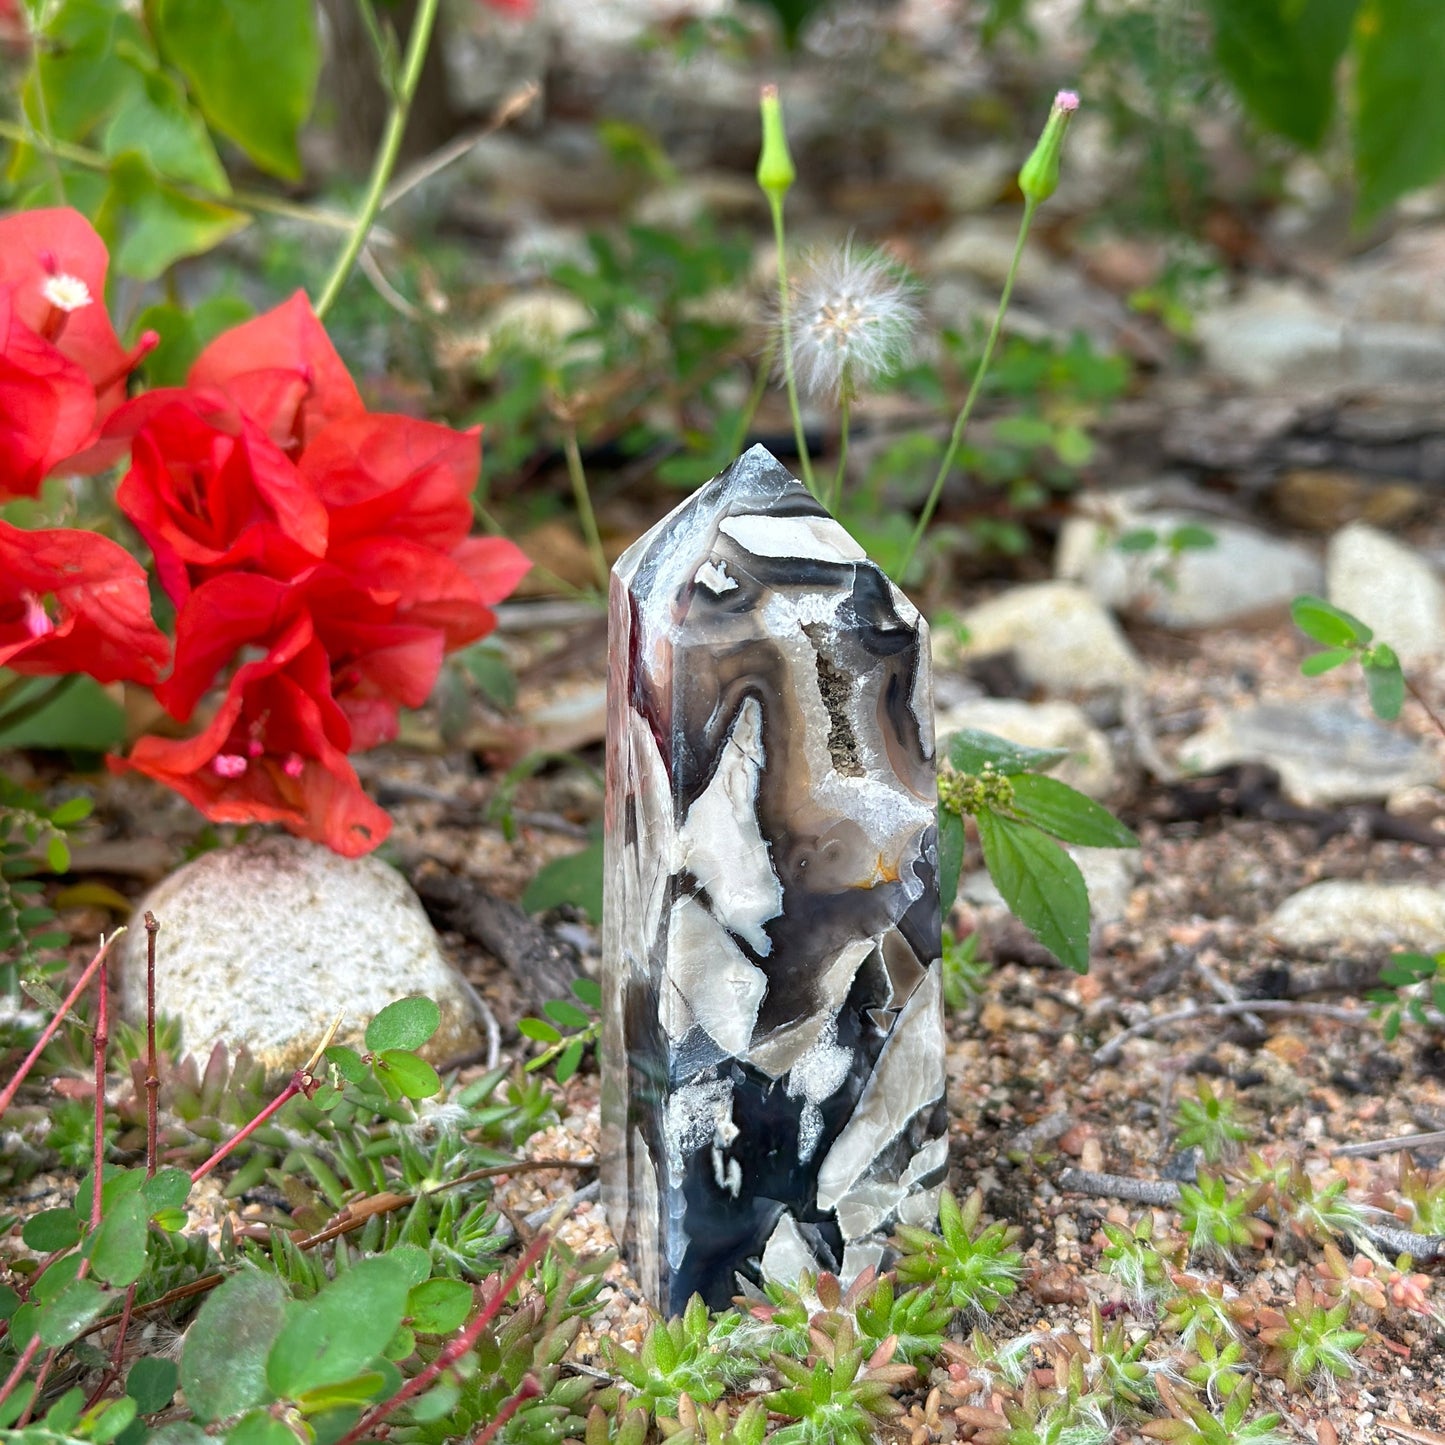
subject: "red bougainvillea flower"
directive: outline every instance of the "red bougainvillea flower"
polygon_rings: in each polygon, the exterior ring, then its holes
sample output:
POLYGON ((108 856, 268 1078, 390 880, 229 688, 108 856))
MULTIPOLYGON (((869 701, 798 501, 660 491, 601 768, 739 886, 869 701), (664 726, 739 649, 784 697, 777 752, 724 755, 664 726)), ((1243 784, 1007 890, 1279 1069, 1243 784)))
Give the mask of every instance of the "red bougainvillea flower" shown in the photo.
POLYGON ((224 393, 250 418, 261 425, 276 443, 293 455, 305 448, 318 430, 330 422, 365 414, 364 404, 348 372, 303 292, 298 292, 285 303, 220 335, 201 352, 187 378, 190 388, 216 388, 224 393))
POLYGON ((193 585, 218 571, 242 567, 288 576, 314 564, 327 548, 326 510, 286 455, 257 422, 242 414, 217 392, 175 389, 149 393, 121 410, 106 431, 112 437, 134 429, 131 466, 117 489, 117 503, 153 550, 162 587, 177 605, 183 604, 193 585))
POLYGON ((166 664, 170 648, 152 620, 146 571, 117 543, 94 533, 70 529, 25 531, 0 522, 0 665, 25 674, 85 673, 102 682, 125 680, 153 684, 166 664))
MULTIPOLYGON (((47 471, 82 448, 124 399, 127 376, 157 338, 150 332, 128 353, 119 342, 103 305, 108 256, 102 239, 79 213, 66 207, 23 212, 0 219, 0 292, 6 296, 7 321, 0 335, 5 347, 6 375, 0 410, 0 452, 11 464, 0 475, 0 495, 33 495, 47 471), (90 412, 83 431, 80 427, 76 368, 90 391, 90 412), (27 470, 12 470, 13 459, 22 454, 30 456, 27 470), (15 370, 29 372, 29 386, 16 384, 15 370), (13 439, 16 432, 33 434, 28 445, 13 439), (58 429, 55 420, 63 415, 67 425, 58 429), (23 344, 16 329, 29 335, 23 344)), ((105 458, 76 461, 77 466, 96 465, 105 458)))
POLYGON ((224 700, 206 730, 186 740, 141 737, 127 760, 110 759, 113 771, 136 770, 176 790, 212 821, 230 823, 279 823, 296 835, 321 843, 343 856, 356 857, 373 850, 390 833, 391 818, 367 797, 345 755, 351 742, 349 726, 328 692, 330 662, 310 633, 309 619, 302 614, 265 657, 242 666, 232 678, 224 700))

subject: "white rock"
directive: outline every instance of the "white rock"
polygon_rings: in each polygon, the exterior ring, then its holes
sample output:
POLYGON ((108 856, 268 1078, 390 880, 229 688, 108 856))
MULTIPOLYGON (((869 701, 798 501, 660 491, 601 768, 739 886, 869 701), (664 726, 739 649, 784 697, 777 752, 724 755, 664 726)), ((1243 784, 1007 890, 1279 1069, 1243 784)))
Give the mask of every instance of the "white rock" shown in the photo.
POLYGON ((1345 371, 1345 323, 1301 287, 1271 282, 1253 282, 1237 299, 1198 315, 1195 329, 1210 369, 1250 387, 1265 388, 1326 384, 1342 381, 1345 371))
POLYGON ((1081 516, 1068 519, 1061 533, 1054 569, 1060 577, 1081 582, 1105 605, 1168 627, 1194 629, 1221 625, 1284 610, 1297 594, 1318 590, 1323 575, 1319 562, 1306 548, 1232 521, 1180 512, 1137 510, 1120 498, 1108 523, 1081 516), (1166 541, 1176 529, 1186 525, 1206 529, 1214 538, 1213 545, 1170 554, 1166 541), (1159 544, 1143 552, 1121 552, 1115 541, 1130 530, 1149 528, 1160 538, 1159 544))
POLYGON ((1023 746, 1047 749, 1067 749, 1071 755, 1051 771, 1050 775, 1093 797, 1100 798, 1112 792, 1117 780, 1113 751, 1106 736, 1092 725, 1080 707, 1062 700, 1031 704, 1020 700, 984 698, 965 701, 936 714, 935 734, 940 744, 940 757, 945 754, 948 735, 965 728, 991 733, 1023 746))
POLYGON ((1269 932, 1284 946, 1307 951, 1344 944, 1371 949, 1403 948, 1430 953, 1445 949, 1445 890, 1419 883, 1381 884, 1350 880, 1331 880, 1314 884, 1290 896, 1274 911, 1267 925, 1269 932))
POLYGON ((1205 774, 1236 763, 1253 762, 1269 765, 1279 773, 1285 794, 1302 806, 1327 806, 1345 801, 1389 797, 1407 788, 1438 781, 1438 768, 1429 750, 1345 703, 1329 701, 1294 705, 1266 704, 1227 712, 1181 746, 1179 761, 1190 770, 1205 774))
POLYGON ((1327 594, 1330 601, 1372 626, 1379 640, 1390 643, 1405 664, 1432 660, 1445 654, 1445 583, 1426 559, 1413 549, 1365 523, 1352 523, 1333 536, 1327 552, 1327 594))
POLYGON ((1086 589, 1063 581, 1020 586, 972 609, 962 618, 970 637, 962 652, 966 656, 981 656, 1012 650, 1020 670, 1030 681, 1052 692, 1090 691, 1134 685, 1142 678, 1144 668, 1117 624, 1086 589))
MULTIPOLYGON (((219 1040, 233 1050, 244 1043, 271 1073, 288 1073, 306 1061, 338 1011, 345 1015, 340 1040, 357 1040, 372 1016, 394 999, 422 993, 440 1006, 443 1022, 426 1051, 434 1059, 461 1052, 476 1042, 477 996, 447 962, 420 903, 402 875, 373 857, 347 860, 320 846, 283 835, 202 855, 161 882, 137 907, 137 920, 149 909, 161 923, 157 943, 157 1010, 179 1018, 184 1049, 203 1060, 219 1040)), ((123 941, 120 981, 121 1009, 132 1021, 145 1018, 146 933, 134 924, 123 941)))
MULTIPOLYGON (((1119 849, 1068 847, 1067 851, 1079 867, 1088 889, 1092 929, 1124 919, 1133 888, 1142 870, 1138 848, 1119 849)), ((964 876, 960 883, 959 896, 977 907, 1004 908, 1002 898, 986 870, 981 869, 964 876)))

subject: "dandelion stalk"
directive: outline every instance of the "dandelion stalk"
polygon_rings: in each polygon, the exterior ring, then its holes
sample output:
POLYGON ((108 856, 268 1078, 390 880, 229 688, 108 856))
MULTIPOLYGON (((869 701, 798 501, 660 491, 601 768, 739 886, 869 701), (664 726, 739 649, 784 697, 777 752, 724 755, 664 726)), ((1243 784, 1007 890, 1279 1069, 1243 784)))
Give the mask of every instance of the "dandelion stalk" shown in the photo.
POLYGON ((1029 231, 1036 210, 1057 188, 1062 144, 1069 123, 1080 102, 1076 93, 1061 90, 1056 96, 1041 137, 1020 172, 1018 182, 1025 199, 1019 231, 996 313, 968 393, 955 423, 937 475, 893 580, 901 583, 938 505, 944 485, 960 450, 967 427, 999 338, 1029 231))
POLYGON ((791 297, 786 258, 786 240, 783 209, 784 198, 796 178, 796 171, 788 149, 777 86, 763 86, 760 101, 762 144, 757 170, 757 180, 769 203, 777 251, 780 339, 785 382, 803 480, 812 494, 818 496, 804 430, 798 394, 791 327, 791 297))
POLYGON ((851 397, 849 389, 845 387, 840 397, 839 445, 837 465, 827 503, 828 509, 836 516, 841 503, 843 486, 848 454, 851 405, 851 397))

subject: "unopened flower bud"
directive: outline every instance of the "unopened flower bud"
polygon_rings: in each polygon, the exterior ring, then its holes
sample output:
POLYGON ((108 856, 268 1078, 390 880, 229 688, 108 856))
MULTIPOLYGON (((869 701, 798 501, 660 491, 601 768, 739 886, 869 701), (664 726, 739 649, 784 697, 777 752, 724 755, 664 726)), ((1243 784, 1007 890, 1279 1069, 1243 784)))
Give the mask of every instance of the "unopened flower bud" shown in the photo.
POLYGON ((1060 91, 1055 97, 1046 125, 1032 153, 1019 173, 1018 185, 1026 199, 1036 204, 1047 200, 1057 189, 1059 177, 1059 163, 1064 137, 1070 121, 1079 104, 1079 97, 1074 91, 1060 91))
POLYGON ((762 87, 760 104, 762 127, 762 146, 756 174, 759 186, 771 198, 781 200, 796 180, 796 172, 788 147, 783 124, 779 94, 775 84, 762 87))

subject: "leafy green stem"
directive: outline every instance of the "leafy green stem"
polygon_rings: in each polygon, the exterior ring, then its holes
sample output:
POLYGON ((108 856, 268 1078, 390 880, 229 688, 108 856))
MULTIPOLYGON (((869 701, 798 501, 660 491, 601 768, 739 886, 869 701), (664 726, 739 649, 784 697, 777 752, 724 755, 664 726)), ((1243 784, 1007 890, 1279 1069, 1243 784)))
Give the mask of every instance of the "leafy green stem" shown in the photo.
POLYGON ((901 561, 894 573, 893 581, 901 582, 937 507, 943 488, 957 456, 1000 335, 1031 223, 1038 204, 1036 200, 1026 199, 1016 242, 996 313, 968 393, 956 420, 949 444, 940 463, 939 470, 901 561))
POLYGON ((582 528, 599 586, 605 595, 609 585, 609 569, 590 495, 589 488, 581 455, 575 424, 570 419, 565 423, 564 448, 568 473, 582 528))
POLYGON ((348 239, 335 263, 314 309, 318 318, 323 318, 334 303, 362 251, 373 224, 381 209, 387 187, 399 156, 412 101, 419 83, 440 0, 421 0, 414 16, 400 73, 397 77, 385 130, 374 163, 366 195, 356 216, 348 239))

